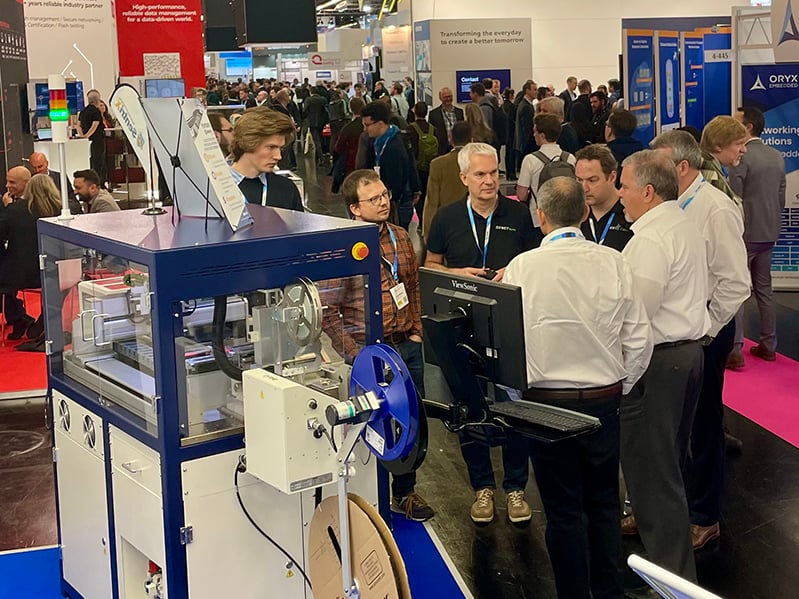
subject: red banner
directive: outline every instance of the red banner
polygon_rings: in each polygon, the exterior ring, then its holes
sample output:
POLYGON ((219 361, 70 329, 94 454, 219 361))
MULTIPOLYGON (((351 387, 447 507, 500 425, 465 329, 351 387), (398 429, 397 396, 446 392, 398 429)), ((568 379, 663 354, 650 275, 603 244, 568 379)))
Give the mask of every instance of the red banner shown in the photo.
POLYGON ((192 87, 205 85, 202 27, 201 17, 202 13, 201 0, 116 0, 116 13, 120 76, 145 77, 145 54, 163 56, 148 56, 148 78, 177 78, 174 70, 176 57, 167 55, 178 53, 180 58, 179 77, 184 79, 188 96, 192 87))

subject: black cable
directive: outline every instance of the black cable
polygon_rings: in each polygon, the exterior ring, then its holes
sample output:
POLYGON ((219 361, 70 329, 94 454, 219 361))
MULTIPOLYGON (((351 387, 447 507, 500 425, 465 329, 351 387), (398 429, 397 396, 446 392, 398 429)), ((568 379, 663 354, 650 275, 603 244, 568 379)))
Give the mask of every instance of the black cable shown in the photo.
POLYGON ((225 351, 224 338, 224 331, 226 318, 227 296, 216 296, 214 300, 212 347, 214 357, 220 369, 225 374, 229 377, 238 381, 242 381, 242 375, 243 371, 230 362, 225 351))
POLYGON ((250 514, 245 505, 241 496, 238 481, 238 475, 245 467, 240 458, 239 462, 236 466, 234 473, 234 483, 237 499, 243 513, 256 530, 264 537, 293 564, 303 577, 309 589, 313 591, 310 580, 305 572, 296 559, 294 558, 258 525, 250 514))

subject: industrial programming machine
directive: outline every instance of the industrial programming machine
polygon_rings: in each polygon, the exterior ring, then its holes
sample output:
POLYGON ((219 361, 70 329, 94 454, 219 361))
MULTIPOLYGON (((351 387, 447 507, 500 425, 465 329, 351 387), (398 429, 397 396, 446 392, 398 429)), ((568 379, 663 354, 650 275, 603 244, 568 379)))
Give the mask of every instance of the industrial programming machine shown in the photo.
POLYGON ((354 492, 358 503, 387 519, 389 511, 386 466, 402 469, 418 443, 420 410, 406 367, 388 346, 379 345, 382 326, 377 226, 333 218, 250 205, 255 224, 233 233, 223 220, 179 219, 172 213, 148 217, 132 211, 80 216, 68 221, 45 219, 39 226, 56 475, 63 594, 74 599, 118 599, 254 597, 322 598, 316 583, 341 597, 406 596, 401 558, 389 556, 399 592, 384 592, 379 560, 351 563, 347 492, 354 492), (355 328, 331 310, 346 280, 364 289, 354 313, 363 315, 355 328), (312 520, 329 496, 339 495, 338 519, 313 540, 312 520), (344 362, 330 340, 347 334, 366 347, 350 366, 344 362), (334 548, 338 570, 313 572, 313 557, 334 548))

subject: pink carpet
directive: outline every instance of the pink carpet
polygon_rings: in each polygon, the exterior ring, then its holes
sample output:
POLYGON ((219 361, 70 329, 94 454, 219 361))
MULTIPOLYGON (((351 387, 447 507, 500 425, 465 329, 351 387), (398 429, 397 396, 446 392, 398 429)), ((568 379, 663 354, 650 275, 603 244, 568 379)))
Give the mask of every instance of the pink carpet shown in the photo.
POLYGON ((725 405, 796 447, 799 447, 799 362, 778 354, 776 362, 766 362, 751 355, 748 349, 755 344, 746 339, 744 347, 745 367, 740 371, 726 371, 724 390, 724 401, 725 405))

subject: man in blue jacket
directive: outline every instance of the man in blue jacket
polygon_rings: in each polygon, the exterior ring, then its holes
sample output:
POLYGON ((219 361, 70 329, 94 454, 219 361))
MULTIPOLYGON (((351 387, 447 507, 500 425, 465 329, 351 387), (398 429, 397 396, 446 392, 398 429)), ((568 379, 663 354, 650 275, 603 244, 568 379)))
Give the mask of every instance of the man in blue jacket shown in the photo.
POLYGON ((374 168, 391 194, 391 213, 390 222, 397 224, 407 230, 412 219, 414 207, 420 196, 420 184, 413 157, 404 137, 396 126, 388 124, 391 117, 389 106, 382 102, 372 102, 361 110, 361 119, 364 131, 370 139, 370 148, 368 152, 365 168, 374 168))

